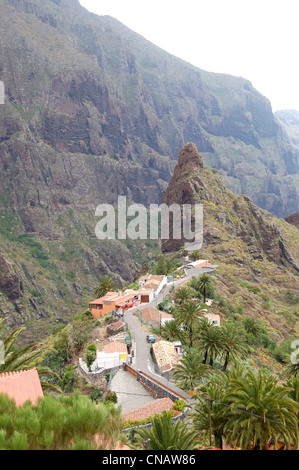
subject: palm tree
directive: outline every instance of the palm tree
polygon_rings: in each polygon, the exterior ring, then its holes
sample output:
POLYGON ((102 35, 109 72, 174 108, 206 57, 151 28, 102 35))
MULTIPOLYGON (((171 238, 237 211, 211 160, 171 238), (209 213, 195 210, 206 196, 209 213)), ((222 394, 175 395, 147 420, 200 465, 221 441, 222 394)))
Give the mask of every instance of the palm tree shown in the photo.
POLYGON ((204 303, 206 302, 207 294, 211 288, 212 286, 212 280, 210 276, 204 273, 199 277, 199 278, 196 283, 196 287, 199 292, 204 296, 204 303))
POLYGON ((279 385, 275 377, 259 371, 256 373, 248 371, 244 378, 240 378, 236 377, 230 381, 228 389, 224 399, 229 405, 224 412, 224 416, 226 423, 223 430, 226 437, 226 442, 246 450, 252 448, 259 450, 264 450, 268 449, 270 444, 276 446, 278 442, 283 442, 287 449, 298 443, 298 424, 297 413, 299 408, 299 404, 290 398, 288 387, 279 385))
POLYGON ((225 361, 222 370, 225 372, 227 368, 230 357, 237 357, 245 353, 247 349, 246 344, 246 340, 244 336, 241 328, 229 323, 222 327, 223 345, 224 349, 225 361))
POLYGON ((205 329, 201 329, 201 335, 198 341, 198 347, 200 351, 204 354, 204 360, 203 362, 205 365, 209 357, 210 362, 210 366, 213 367, 214 361, 219 354, 223 353, 224 347, 224 341, 223 334, 221 329, 210 324, 205 329))
POLYGON ((180 304, 181 304, 188 301, 189 300, 191 300, 192 296, 192 291, 187 287, 181 287, 175 292, 174 297, 174 301, 180 304))
POLYGON ((200 320, 203 316, 203 311, 199 305, 191 300, 188 300, 181 305, 178 309, 176 317, 176 321, 178 325, 183 325, 187 327, 189 331, 189 345, 191 349, 193 345, 193 336, 194 328, 199 325, 200 320))
POLYGON ((173 376, 175 380, 180 382, 184 388, 189 390, 194 391, 195 387, 196 381, 200 379, 208 374, 210 367, 202 363, 202 358, 195 349, 190 349, 184 356, 180 362, 175 367, 173 376))
POLYGON ((299 360, 297 363, 297 361, 295 362, 289 362, 286 369, 285 375, 287 378, 291 378, 293 377, 298 379, 299 381, 299 360))
POLYGON ((99 298, 100 298, 107 294, 107 292, 113 291, 115 288, 115 284, 111 278, 107 275, 104 275, 101 279, 98 287, 95 289, 94 294, 99 298))
POLYGON ((246 332, 249 333, 253 334, 254 336, 258 338, 262 332, 262 328, 259 322, 255 318, 251 317, 246 317, 243 321, 243 325, 246 332))
MULTIPOLYGON (((26 329, 23 327, 19 327, 11 332, 5 337, 4 336, 6 328, 5 319, 0 319, 0 338, 2 338, 2 342, 4 355, 4 360, 2 364, 0 362, 0 373, 10 372, 30 369, 34 366, 34 362, 44 354, 47 350, 39 347, 37 343, 32 343, 23 347, 16 347, 15 344, 20 335, 26 329)), ((41 378, 47 377, 54 378, 54 377, 59 378, 50 368, 43 366, 35 366, 41 378)), ((56 392, 61 392, 60 388, 51 383, 41 380, 41 385, 44 390, 52 390, 56 392)))
POLYGON ((196 395, 198 402, 194 408, 193 419, 193 424, 195 431, 199 433, 203 440, 210 440, 210 444, 214 443, 217 448, 222 448, 223 430, 225 423, 223 416, 223 411, 224 395, 229 383, 229 375, 214 371, 214 373, 209 376, 209 380, 198 389, 196 395))
POLYGON ((161 329, 161 337, 169 341, 174 341, 182 336, 182 333, 176 321, 172 320, 173 321, 167 321, 163 327, 161 329))
POLYGON ((287 381, 286 386, 288 390, 288 395, 295 401, 299 403, 299 377, 295 377, 293 376, 287 381))
POLYGON ((173 426, 172 420, 172 416, 170 412, 164 412, 163 414, 154 416, 151 420, 152 427, 145 429, 138 429, 135 435, 136 441, 133 447, 137 450, 148 450, 152 451, 163 450, 185 450, 200 450, 200 445, 197 437, 193 430, 189 430, 186 424, 181 421, 177 421, 173 426))

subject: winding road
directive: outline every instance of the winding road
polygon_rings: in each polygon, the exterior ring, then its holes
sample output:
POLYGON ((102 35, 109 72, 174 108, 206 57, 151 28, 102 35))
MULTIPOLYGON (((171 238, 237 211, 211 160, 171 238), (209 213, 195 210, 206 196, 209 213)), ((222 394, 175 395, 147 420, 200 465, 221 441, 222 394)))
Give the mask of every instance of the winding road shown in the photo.
POLYGON ((154 373, 151 369, 149 363, 149 346, 146 340, 146 335, 141 325, 136 320, 134 317, 134 313, 138 310, 148 307, 155 307, 164 300, 166 296, 169 292, 172 286, 176 287, 184 283, 192 278, 192 276, 197 276, 208 271, 198 268, 191 268, 188 269, 185 277, 181 279, 175 280, 164 287, 160 293, 152 302, 135 308, 130 310, 124 314, 124 319, 135 340, 136 345, 134 362, 133 366, 136 370, 140 370, 148 375, 155 380, 157 380, 164 385, 164 386, 185 397, 186 401, 190 402, 191 400, 190 395, 177 387, 172 383, 170 383, 163 377, 154 373))

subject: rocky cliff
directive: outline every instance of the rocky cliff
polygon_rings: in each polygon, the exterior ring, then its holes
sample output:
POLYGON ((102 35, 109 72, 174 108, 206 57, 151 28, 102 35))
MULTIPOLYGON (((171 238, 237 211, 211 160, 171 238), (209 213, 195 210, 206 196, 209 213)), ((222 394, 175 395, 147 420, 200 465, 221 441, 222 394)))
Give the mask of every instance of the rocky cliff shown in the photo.
POLYGON ((296 184, 298 173, 298 156, 272 113, 269 101, 257 92, 247 80, 224 75, 207 73, 163 51, 110 17, 99 17, 86 11, 77 0, 3 0, 0 4, 0 78, 5 84, 6 104, 0 106, 0 247, 3 264, 0 287, 3 294, 0 310, 14 322, 30 321, 35 329, 40 317, 48 316, 65 320, 90 299, 95 282, 101 274, 108 273, 121 285, 132 281, 138 263, 144 260, 144 248, 120 243, 99 243, 94 234, 96 205, 103 202, 114 204, 118 195, 126 195, 130 201, 146 204, 161 202, 163 192, 171 178, 179 150, 190 140, 196 144, 206 165, 215 169, 238 195, 247 192, 254 202, 280 216, 298 212, 298 197, 296 184))
MULTIPOLYGON (((246 256, 248 264, 254 260, 266 260, 273 263, 290 267, 299 273, 298 251, 294 251, 294 256, 290 253, 288 244, 285 240, 280 225, 274 217, 254 204, 250 197, 246 195, 238 196, 230 191, 225 183, 212 171, 204 166, 202 157, 194 143, 188 143, 180 150, 178 161, 168 187, 163 196, 163 202, 169 206, 173 204, 204 204, 204 247, 215 246, 216 251, 222 248, 222 242, 231 240, 232 246, 243 246, 242 253, 246 256)), ((177 251, 185 241, 183 237, 181 240, 165 240, 162 244, 163 252, 177 251)), ((285 231, 289 228, 287 222, 282 222, 285 231)), ((295 233, 296 238, 299 243, 299 234, 295 233)))
POLYGON ((246 192, 257 204, 279 216, 297 212, 298 196, 294 182, 294 175, 298 174, 298 157, 287 140, 283 138, 282 131, 272 112, 269 101, 257 92, 247 80, 223 75, 204 72, 164 52, 110 17, 98 17, 85 11, 77 1, 5 0, 1 4, 1 42, 0 75, 6 86, 7 105, 1 107, 0 139, 1 145, 1 171, 0 192, 8 198, 10 206, 18 210, 27 231, 54 237, 52 221, 69 207, 84 210, 94 208, 98 202, 115 202, 115 195, 121 193, 140 203, 158 202, 171 176, 178 151, 187 142, 192 140, 198 147, 207 166, 217 168, 232 190, 240 194, 246 192))
MULTIPOLYGON (((286 303, 289 293, 299 299, 299 233, 296 227, 260 208, 246 194, 239 196, 229 190, 226 183, 213 171, 204 166, 202 157, 194 143, 189 143, 181 149, 172 179, 162 197, 166 204, 202 204, 204 216, 203 235, 203 245, 200 251, 200 256, 218 266, 215 277, 218 293, 222 293, 229 302, 231 311, 239 312, 262 319, 274 328, 274 337, 279 331, 285 337, 292 329, 292 335, 298 328, 298 314, 294 303, 293 311, 286 303)), ((179 251, 186 240, 175 240, 171 238, 162 242, 162 249, 165 253, 179 251)))
POLYGON ((283 130, 285 134, 290 140, 293 146, 299 149, 299 112, 295 110, 281 110, 275 112, 275 117, 278 119, 282 126, 283 130))
POLYGON ((285 221, 293 225, 295 225, 299 230, 299 213, 295 213, 297 214, 291 214, 293 215, 287 216, 285 217, 285 221))

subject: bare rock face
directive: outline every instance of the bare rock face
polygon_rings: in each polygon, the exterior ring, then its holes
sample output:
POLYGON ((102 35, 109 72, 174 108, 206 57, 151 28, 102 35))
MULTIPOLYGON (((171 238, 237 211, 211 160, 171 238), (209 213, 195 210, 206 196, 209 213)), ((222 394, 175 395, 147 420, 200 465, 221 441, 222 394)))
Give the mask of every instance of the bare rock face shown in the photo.
MULTIPOLYGON (((185 204, 194 204, 197 194, 198 185, 204 188, 200 179, 196 178, 196 182, 190 175, 197 175, 204 167, 202 158, 196 146, 192 143, 188 143, 180 151, 177 164, 167 190, 163 194, 163 203, 169 207, 173 204, 179 204, 181 207, 185 204)), ((177 251, 184 245, 185 241, 184 237, 178 240, 171 238, 168 240, 162 240, 162 249, 164 252, 177 251)), ((170 214, 169 226, 170 236, 173 232, 173 215, 170 214)), ((181 230, 183 226, 183 221, 182 223, 181 230)))
POLYGON ((58 216, 70 207, 86 210, 101 202, 114 203, 118 194, 126 195, 136 202, 144 204, 159 203, 171 177, 177 154, 186 142, 193 141, 200 151, 205 164, 217 169, 232 190, 239 194, 246 193, 260 206, 279 216, 297 211, 299 199, 291 176, 298 173, 298 154, 294 151, 274 118, 269 101, 257 92, 247 80, 205 72, 173 57, 148 42, 111 17, 98 17, 87 12, 77 0, 7 0, 0 8, 1 23, 0 34, 4 38, 0 63, 0 79, 6 83, 6 106, 1 108, 0 131, 0 194, 8 194, 10 207, 20 212, 26 231, 52 237, 53 223, 58 216))
POLYGON ((291 214, 293 215, 287 216, 285 217, 285 221, 293 225, 295 225, 299 230, 299 213, 295 213, 297 214, 291 214))
POLYGON ((4 258, 0 252, 0 290, 7 296, 8 300, 13 301, 17 300, 21 296, 23 292, 23 287, 22 282, 15 272, 12 262, 4 258))
MULTIPOLYGON (((295 271, 299 272, 299 268, 289 251, 288 247, 281 234, 279 227, 274 222, 270 214, 255 205, 251 198, 245 194, 241 196, 232 193, 223 181, 210 170, 204 167, 202 159, 195 144, 189 143, 180 150, 177 166, 167 189, 163 194, 163 202, 170 206, 174 204, 203 204, 204 210, 204 246, 213 246, 216 253, 229 254, 234 252, 234 244, 242 246, 252 261, 261 261, 266 260, 280 265, 287 264, 292 267, 295 271), (224 245, 231 240, 231 246, 225 249, 224 245)), ((167 252, 174 252, 179 250, 186 241, 183 237, 179 240, 174 239, 172 235, 173 224, 170 218, 170 239, 162 241, 162 251, 167 252)))
MULTIPOLYGON (((0 110, 0 242, 4 241, 0 275, 0 289, 12 302, 11 308, 23 313, 25 296, 33 314, 45 315, 39 302, 45 301, 48 310, 60 312, 67 298, 83 305, 84 289, 89 288, 100 275, 110 274, 121 286, 133 281, 137 266, 128 249, 123 245, 116 248, 98 244, 94 234, 94 210, 101 203, 116 205, 118 195, 127 196, 128 201, 146 205, 174 201, 184 204, 203 200, 221 207, 227 194, 227 185, 238 195, 248 194, 254 203, 280 217, 298 212, 299 198, 297 192, 298 156, 273 115, 270 102, 255 90, 249 80, 205 72, 166 53, 109 16, 96 16, 83 9, 78 0, 5 0, 0 3, 0 79, 5 85, 6 104, 0 110), (31 235, 45 248, 45 254, 19 242, 13 247, 6 241, 23 234, 31 235), (16 219, 18 224, 11 227, 2 227, 3 216, 16 219), (217 170, 222 179, 215 180, 202 163, 217 170), (10 264, 18 247, 22 250, 20 263, 10 264), (60 278, 66 280, 66 286, 62 290, 60 278), (49 258, 36 259, 38 252, 49 258), (28 263, 30 273, 26 275, 24 266, 28 263), (178 166, 172 174, 181 148, 178 166), (80 255, 72 253, 78 249, 80 239, 80 255), (25 294, 22 299, 22 278, 25 294)), ((236 225, 231 214, 223 207, 216 210, 218 227, 210 217, 206 222, 205 238, 217 247, 222 238, 221 227, 236 235, 243 232, 251 244, 252 255, 259 259, 266 252, 276 259, 278 253, 267 246, 267 229, 254 225, 251 229, 247 217, 236 225)), ((240 218, 245 203, 241 201, 240 218)))

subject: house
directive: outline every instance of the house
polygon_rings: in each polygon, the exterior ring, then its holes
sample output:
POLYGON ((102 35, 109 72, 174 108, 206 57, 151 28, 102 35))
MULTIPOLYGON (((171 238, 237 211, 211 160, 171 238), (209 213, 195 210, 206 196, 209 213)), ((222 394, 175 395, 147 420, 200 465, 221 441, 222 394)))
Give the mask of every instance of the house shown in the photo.
POLYGON ((193 268, 208 268, 213 266, 209 260, 197 260, 192 262, 191 262, 186 265, 185 267, 189 266, 193 268))
POLYGON ((124 331, 126 326, 124 322, 120 321, 117 321, 107 326, 106 330, 108 335, 110 336, 115 335, 124 331))
POLYGON ((145 292, 146 290, 150 302, 162 291, 163 287, 167 285, 167 277, 168 276, 147 274, 139 278, 139 290, 142 296, 145 292), (153 293, 150 297, 149 293, 153 293))
POLYGON ((215 314, 207 313, 206 314, 205 312, 204 317, 208 319, 210 324, 214 326, 220 327, 221 325, 220 320, 220 316, 215 314))
POLYGON ((131 411, 124 414, 123 417, 124 420, 131 420, 136 421, 146 419, 156 414, 160 414, 164 412, 164 411, 168 411, 172 410, 174 405, 173 401, 169 398, 158 399, 153 401, 148 404, 141 406, 143 407, 136 408, 131 411))
POLYGON ((180 358, 182 357, 184 352, 182 344, 180 341, 173 341, 173 344, 177 353, 180 358))
POLYGON ((36 369, 29 370, 25 370, 16 372, 12 372, 4 373, 0 374, 0 394, 7 394, 9 398, 14 399, 17 406, 22 406, 25 402, 29 400, 33 405, 37 404, 38 399, 44 397, 43 391, 41 385, 38 373, 36 369))
POLYGON ((154 300, 154 291, 150 290, 141 289, 140 292, 140 302, 141 304, 150 303, 154 300))
POLYGON ((152 345, 152 352, 153 358, 162 373, 169 371, 173 369, 175 365, 179 363, 179 357, 177 352, 173 343, 166 341, 162 340, 152 345))
POLYGON ((141 315, 144 321, 148 323, 152 322, 160 325, 161 323, 161 326, 165 326, 166 322, 173 321, 174 319, 173 315, 169 314, 166 313, 155 308, 149 307, 145 307, 144 309, 140 310, 141 315))
POLYGON ((104 316, 113 312, 114 311, 120 311, 122 312, 127 309, 138 305, 140 300, 140 292, 132 290, 128 290, 123 293, 121 292, 109 292, 104 296, 94 301, 89 303, 89 308, 94 318, 98 318, 104 316))
POLYGON ((102 351, 97 351, 97 357, 95 362, 92 366, 92 369, 96 370, 99 369, 109 369, 120 366, 127 361, 128 353, 127 345, 120 341, 111 341, 106 345, 104 346, 102 351))

